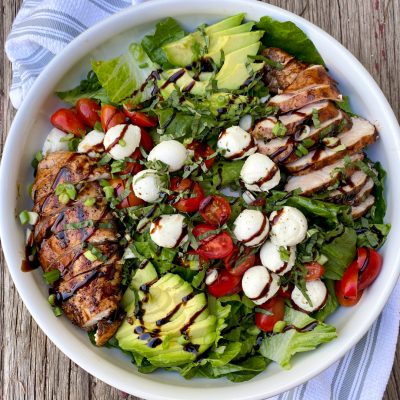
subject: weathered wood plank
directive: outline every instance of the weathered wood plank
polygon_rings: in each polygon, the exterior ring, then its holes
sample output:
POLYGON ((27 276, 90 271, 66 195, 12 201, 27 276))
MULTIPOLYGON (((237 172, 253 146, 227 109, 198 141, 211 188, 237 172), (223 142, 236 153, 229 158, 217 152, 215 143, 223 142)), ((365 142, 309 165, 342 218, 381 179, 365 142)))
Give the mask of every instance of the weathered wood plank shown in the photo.
MULTIPOLYGON (((1 332, 0 355, 0 397, 7 400, 33 399, 44 400, 119 399, 123 396, 115 389, 92 377, 59 352, 32 320, 19 298, 6 268, 3 254, 0 253, 1 276, 0 299, 2 306, 0 310, 1 332)), ((368 0, 364 1, 330 0, 271 0, 269 3, 279 6, 302 16, 324 29, 346 46, 365 66, 378 82, 399 118, 400 115, 400 50, 397 39, 400 35, 400 2, 396 0, 368 0)), ((11 80, 11 68, 3 52, 0 52, 0 153, 14 113, 8 98, 8 91, 11 80)), ((3 45, 16 13, 20 6, 21 0, 3 1, 2 8, 0 30, 0 41, 3 45)), ((400 399, 400 343, 395 363, 384 399, 389 400, 400 399)), ((127 398, 134 400, 133 395, 127 398)))

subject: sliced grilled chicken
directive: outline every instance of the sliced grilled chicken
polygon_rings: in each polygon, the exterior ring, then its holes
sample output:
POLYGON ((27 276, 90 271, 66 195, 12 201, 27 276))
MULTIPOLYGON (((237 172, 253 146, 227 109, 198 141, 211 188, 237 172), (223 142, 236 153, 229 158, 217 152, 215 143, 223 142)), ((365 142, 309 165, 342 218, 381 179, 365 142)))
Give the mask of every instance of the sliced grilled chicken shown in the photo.
POLYGON ((281 49, 275 48, 268 48, 262 51, 262 55, 282 65, 282 69, 275 68, 266 64, 265 70, 264 79, 272 94, 273 93, 277 93, 285 89, 295 80, 298 74, 308 66, 307 64, 300 61, 281 49))
POLYGON ((290 92, 285 92, 272 97, 268 103, 269 106, 276 107, 283 113, 299 109, 309 104, 323 100, 330 100, 339 101, 343 98, 334 84, 320 84, 302 88, 296 91, 290 92))
POLYGON ((81 282, 79 287, 70 289, 71 296, 63 301, 62 306, 64 312, 67 317, 76 324, 81 327, 89 330, 95 326, 101 320, 109 317, 116 309, 121 297, 120 290, 122 263, 110 264, 99 269, 86 274, 86 278, 81 282))
POLYGON ((333 190, 329 194, 328 201, 337 203, 346 202, 353 199, 356 195, 364 186, 369 178, 363 171, 357 170, 350 176, 345 180, 346 184, 343 185, 337 189, 333 190))
POLYGON ((294 137, 275 138, 269 141, 263 140, 258 140, 257 143, 259 152, 269 156, 275 163, 290 163, 300 158, 296 151, 301 142, 306 139, 311 140, 314 144, 319 142, 323 138, 335 135, 338 131, 347 130, 351 125, 351 121, 344 112, 338 111, 337 116, 334 118, 326 121, 317 128, 314 127, 304 126, 303 131, 299 134, 295 133, 294 137))
POLYGON ((294 92, 298 90, 302 89, 306 87, 311 87, 315 85, 320 85, 324 84, 329 85, 336 85, 336 83, 333 79, 328 73, 326 69, 321 65, 313 65, 309 66, 298 74, 295 79, 284 91, 285 93, 294 92))
POLYGON ((35 203, 36 207, 41 206, 47 196, 53 193, 58 185, 62 183, 68 183, 77 184, 86 181, 92 181, 110 177, 109 169, 104 166, 98 166, 97 161, 84 154, 80 154, 69 152, 55 152, 50 154, 39 163, 34 183, 32 187, 32 197, 35 203))
POLYGON ((104 344, 117 327, 116 322, 110 323, 110 316, 116 313, 121 296, 121 257, 118 241, 119 237, 116 220, 104 197, 103 190, 97 180, 110 176, 108 168, 97 165, 96 161, 84 155, 67 152, 57 152, 50 154, 39 163, 36 178, 33 186, 34 210, 39 213, 39 219, 34 228, 34 241, 38 251, 38 259, 44 271, 59 270, 61 278, 52 286, 59 304, 68 318, 77 325, 88 330, 95 329, 98 322, 102 321, 102 330, 96 338, 98 344, 104 344), (78 192, 76 198, 67 204, 60 203, 55 192, 57 185, 62 183, 73 183, 78 192), (94 199, 85 205, 87 198, 94 199))
POLYGON ((354 205, 358 205, 362 203, 371 193, 374 187, 374 183, 372 179, 370 177, 365 184, 352 200, 350 200, 346 203, 349 204, 354 205))
MULTIPOLYGON (((346 167, 344 158, 334 163, 318 170, 312 171, 305 175, 293 176, 289 178, 285 186, 285 191, 291 192, 297 189, 301 190, 302 195, 308 196, 316 192, 324 190, 335 183, 343 176, 350 176, 356 169, 352 166, 346 167)), ((350 156, 350 162, 354 162, 358 160, 362 160, 365 156, 361 153, 350 156)))
POLYGON ((268 117, 261 120, 256 123, 254 128, 251 134, 257 139, 273 139, 274 137, 272 131, 278 120, 287 128, 286 135, 293 135, 300 130, 302 130, 303 124, 308 123, 312 118, 313 111, 316 110, 320 121, 322 123, 335 117, 338 115, 338 109, 332 102, 326 101, 319 102, 310 104, 296 111, 281 115, 277 119, 274 117, 268 117))
POLYGON ((354 206, 351 207, 351 214, 354 220, 360 218, 368 212, 374 204, 375 200, 374 196, 370 195, 365 199, 365 200, 358 205, 354 206))
POLYGON ((321 168, 343 157, 357 152, 376 141, 378 137, 375 126, 363 119, 359 118, 352 118, 352 127, 349 131, 341 133, 337 137, 340 141, 334 146, 344 146, 335 149, 331 149, 327 147, 321 147, 310 152, 296 161, 284 165, 291 174, 306 174, 312 170, 321 168))

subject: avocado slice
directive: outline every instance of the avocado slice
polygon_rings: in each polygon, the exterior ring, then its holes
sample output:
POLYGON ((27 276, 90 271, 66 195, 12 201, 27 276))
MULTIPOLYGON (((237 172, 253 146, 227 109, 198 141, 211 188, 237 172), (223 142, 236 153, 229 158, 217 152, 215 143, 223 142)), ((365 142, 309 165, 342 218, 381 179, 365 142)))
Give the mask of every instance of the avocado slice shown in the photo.
MULTIPOLYGON (((226 75, 221 78, 217 78, 218 89, 226 89, 233 90, 238 88, 243 85, 250 76, 249 70, 245 64, 237 64, 233 69, 229 75, 226 75)), ((264 67, 264 63, 254 63, 250 64, 251 67, 254 73, 260 70, 264 67)))
POLYGON ((209 35, 210 42, 209 45, 210 48, 213 47, 214 43, 218 38, 222 36, 233 35, 241 33, 250 32, 253 27, 255 24, 255 22, 248 22, 238 26, 221 31, 209 35))
POLYGON ((213 45, 209 47, 209 53, 205 55, 205 58, 212 58, 217 65, 220 65, 221 57, 221 51, 223 51, 225 56, 239 49, 246 48, 251 45, 257 42, 261 39, 264 34, 264 31, 252 31, 254 32, 249 32, 231 35, 221 36, 216 40, 215 40, 213 45))
POLYGON ((136 271, 132 279, 129 290, 133 292, 128 295, 124 294, 123 302, 131 304, 124 304, 128 314, 115 335, 121 349, 146 357, 151 364, 158 367, 165 367, 178 366, 195 360, 197 356, 205 351, 215 342, 217 317, 209 313, 206 297, 204 293, 195 293, 193 287, 176 274, 168 273, 159 279, 153 265, 149 262, 145 267, 136 271), (135 290, 140 300, 135 305, 135 290))
POLYGON ((208 73, 203 73, 199 76, 198 80, 194 80, 191 73, 188 70, 180 68, 165 71, 163 74, 164 79, 158 81, 158 86, 160 89, 161 94, 164 98, 168 98, 175 89, 175 83, 179 88, 182 92, 187 92, 196 95, 204 95, 211 76, 212 75, 205 75, 208 73), (172 78, 178 76, 180 77, 178 79, 172 78), (167 82, 169 78, 172 82, 167 82))
MULTIPOLYGON (((198 51, 196 51, 196 46, 205 47, 204 39, 200 32, 196 31, 188 35, 177 41, 166 44, 162 48, 166 55, 168 60, 172 65, 184 67, 193 63, 198 57, 198 51)), ((209 26, 205 28, 205 32, 208 36, 224 30, 232 28, 240 25, 244 17, 243 13, 227 18, 215 24, 209 26)))
POLYGON ((253 56, 257 54, 260 46, 260 42, 257 42, 245 47, 237 50, 228 54, 225 58, 224 64, 218 73, 216 77, 217 80, 222 80, 226 76, 230 75, 233 69, 238 64, 244 64, 249 63, 248 56, 253 56))

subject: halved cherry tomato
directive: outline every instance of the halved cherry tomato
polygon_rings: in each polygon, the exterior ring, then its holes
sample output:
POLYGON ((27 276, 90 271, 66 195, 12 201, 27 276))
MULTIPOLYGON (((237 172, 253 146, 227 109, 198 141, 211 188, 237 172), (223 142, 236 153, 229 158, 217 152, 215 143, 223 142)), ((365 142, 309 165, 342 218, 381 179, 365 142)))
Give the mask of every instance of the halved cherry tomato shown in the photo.
MULTIPOLYGON (((134 194, 133 190, 131 190, 129 194, 126 198, 122 200, 120 204, 117 205, 117 208, 121 209, 124 208, 141 205, 145 204, 145 202, 134 194)), ((110 180, 109 181, 110 185, 113 187, 116 192, 117 196, 121 195, 124 192, 125 188, 125 182, 120 178, 115 178, 110 180)))
POLYGON ((364 250, 366 254, 364 262, 360 267, 359 278, 358 277, 359 285, 359 289, 362 290, 366 288, 371 285, 378 275, 381 269, 382 265, 382 258, 380 254, 373 249, 365 248, 360 248, 358 253, 359 255, 358 261, 362 256, 364 250))
POLYGON ((211 168, 215 161, 215 157, 211 158, 207 160, 207 158, 215 153, 215 152, 207 143, 203 143, 198 141, 194 141, 187 146, 188 150, 193 150, 195 160, 198 161, 201 159, 204 160, 204 164, 207 169, 211 168))
POLYGON ((285 288, 280 287, 279 291, 278 292, 278 296, 279 296, 283 298, 289 299, 291 298, 291 294, 293 289, 293 287, 290 283, 287 288, 283 289, 285 288))
POLYGON ((358 273, 359 271, 357 261, 355 261, 349 265, 345 271, 337 287, 343 295, 346 298, 351 300, 357 298, 358 292, 358 273))
POLYGON ((222 270, 218 270, 218 276, 216 280, 211 284, 207 286, 207 289, 210 294, 215 297, 220 297, 237 293, 241 291, 241 277, 232 275, 225 269, 220 269, 222 270))
POLYGON ((100 115, 99 115, 101 107, 95 100, 88 98, 82 98, 77 101, 76 105, 76 109, 79 116, 84 123, 91 128, 93 128, 96 122, 100 122, 100 115))
POLYGON ((150 152, 152 150, 153 146, 153 141, 151 136, 145 129, 141 128, 141 135, 140 146, 142 146, 146 152, 150 152))
POLYGON ((322 265, 317 262, 312 262, 304 265, 307 270, 307 275, 306 273, 305 280, 307 281, 311 281, 319 279, 322 277, 325 271, 323 265, 322 265))
MULTIPOLYGON (((221 259, 225 257, 231 253, 233 249, 233 242, 229 234, 225 232, 220 232, 222 233, 212 234, 205 238, 200 240, 200 246, 196 249, 196 253, 203 257, 211 259, 221 259)), ((205 224, 200 224, 193 228, 192 234, 197 238, 205 233, 216 229, 216 227, 211 225, 205 224)))
POLYGON ((175 202, 174 199, 178 196, 172 195, 168 198, 173 202, 171 203, 178 211, 182 212, 191 213, 195 212, 199 209, 200 201, 204 198, 204 194, 199 183, 193 181, 187 178, 183 179, 179 177, 173 177, 171 180, 170 189, 173 191, 178 193, 186 191, 188 192, 186 197, 184 197, 175 202))
POLYGON ((51 117, 51 123, 57 128, 67 133, 71 133, 77 136, 83 136, 86 132, 86 128, 83 122, 79 117, 75 110, 71 109, 61 108, 54 113, 51 117))
POLYGON ((285 312, 285 302, 283 298, 276 296, 269 300, 265 303, 259 306, 261 308, 272 314, 265 314, 261 312, 255 312, 255 320, 257 327, 265 332, 271 332, 276 322, 283 320, 285 312))
POLYGON ((150 116, 142 112, 135 110, 132 109, 129 103, 125 103, 123 106, 123 111, 128 118, 132 121, 132 123, 140 127, 153 127, 157 126, 159 120, 155 117, 150 116))
POLYGON ((242 254, 240 254, 239 248, 235 246, 230 254, 224 258, 224 264, 226 269, 233 275, 237 276, 241 276, 250 268, 255 265, 256 257, 255 253, 252 253, 252 248, 246 248, 242 254))
POLYGON ((358 290, 357 295, 355 298, 351 299, 345 297, 340 287, 340 282, 342 281, 336 281, 335 287, 335 291, 337 299, 340 305, 344 306, 345 307, 349 307, 353 306, 357 304, 361 298, 363 292, 362 290, 358 290))
POLYGON ((102 127, 104 131, 105 132, 113 126, 126 123, 126 117, 124 113, 120 110, 114 106, 106 104, 101 105, 101 113, 100 118, 102 127))
POLYGON ((264 201, 266 200, 261 198, 259 199, 254 200, 251 204, 251 206, 259 207, 263 207, 264 206, 266 201, 264 201))
POLYGON ((216 195, 211 195, 204 198, 200 204, 199 210, 201 215, 206 222, 210 224, 217 225, 222 225, 227 221, 230 216, 231 212, 231 208, 228 201, 224 198, 220 196, 216 195))

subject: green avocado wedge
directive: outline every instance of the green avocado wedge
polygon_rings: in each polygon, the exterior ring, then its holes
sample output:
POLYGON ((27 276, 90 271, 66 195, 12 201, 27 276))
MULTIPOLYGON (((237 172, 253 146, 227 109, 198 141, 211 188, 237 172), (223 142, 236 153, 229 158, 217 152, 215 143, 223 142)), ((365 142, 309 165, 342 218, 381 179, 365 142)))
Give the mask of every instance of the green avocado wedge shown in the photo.
POLYGON ((205 351, 215 342, 217 317, 209 313, 206 297, 204 293, 195 293, 193 287, 176 274, 168 273, 158 279, 155 268, 150 262, 145 267, 137 270, 132 279, 130 287, 124 295, 122 303, 127 313, 126 317, 115 336, 121 349, 147 358, 150 363, 157 367, 167 367, 178 366, 195 360, 197 356, 205 351))
MULTIPOLYGON (((198 49, 205 46, 204 38, 200 32, 196 31, 186 36, 179 40, 165 45, 162 48, 166 55, 168 60, 172 65, 184 67, 189 65, 196 61, 199 55, 198 49)), ((204 29, 204 32, 208 37, 218 32, 239 26, 243 20, 245 14, 241 13, 225 19, 215 24, 209 26, 204 29)))

